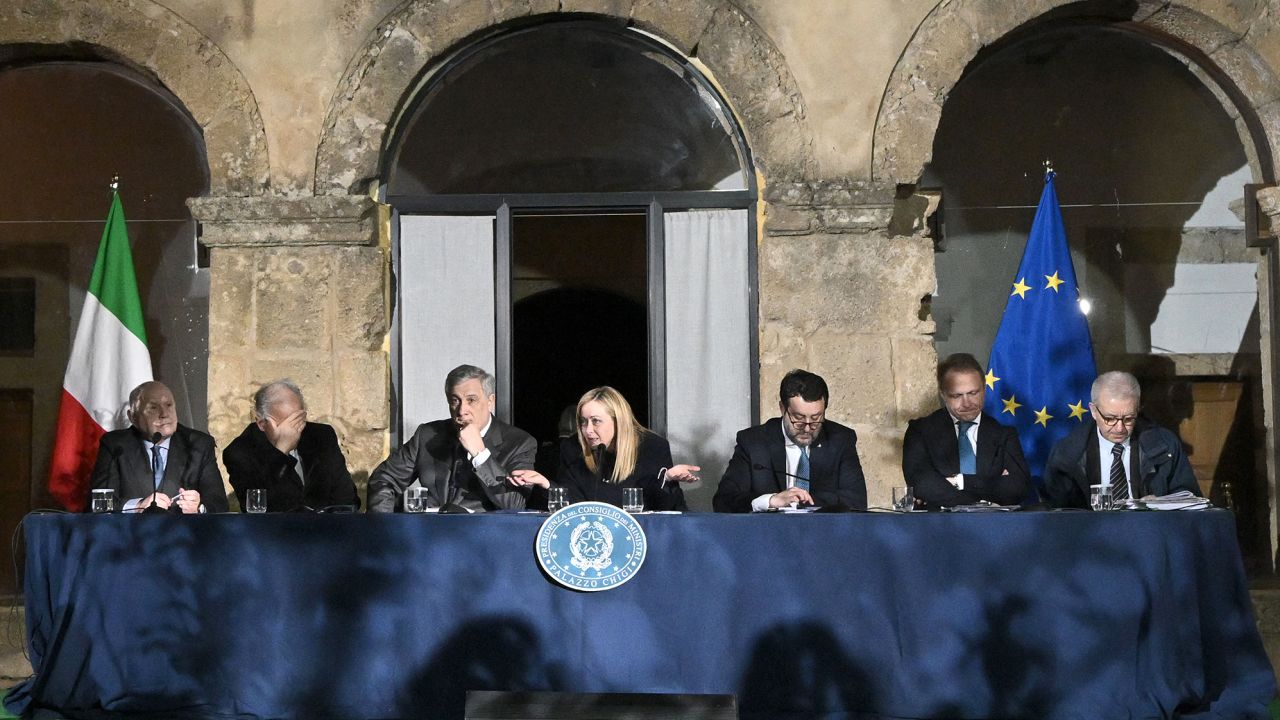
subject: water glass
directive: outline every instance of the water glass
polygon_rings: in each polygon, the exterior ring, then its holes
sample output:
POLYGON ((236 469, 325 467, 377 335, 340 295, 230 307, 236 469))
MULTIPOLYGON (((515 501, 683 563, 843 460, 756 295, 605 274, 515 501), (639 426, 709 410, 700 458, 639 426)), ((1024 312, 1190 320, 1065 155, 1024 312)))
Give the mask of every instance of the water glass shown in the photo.
POLYGON ((246 499, 245 508, 246 512, 256 514, 267 512, 266 490, 261 488, 251 488, 246 491, 246 499))
POLYGON ((548 488, 548 510, 553 513, 568 506, 567 491, 565 487, 552 487, 548 488))
POLYGON ((624 502, 623 503, 623 509, 629 513, 635 513, 642 512, 644 508, 643 496, 643 492, 642 488, 628 487, 623 489, 624 502))
POLYGON ((912 486, 900 486, 892 488, 892 497, 893 509, 900 512, 908 512, 914 509, 915 505, 915 500, 912 486))
POLYGON ((115 508, 115 501, 114 490, 107 488, 91 489, 91 509, 93 513, 107 513, 114 512, 115 508))
POLYGON ((405 495, 405 512, 410 513, 420 513, 425 512, 426 506, 426 488, 419 486, 407 488, 405 495))
POLYGON ((1090 506, 1095 511, 1105 511, 1113 509, 1113 502, 1110 485, 1104 484, 1090 485, 1090 506))

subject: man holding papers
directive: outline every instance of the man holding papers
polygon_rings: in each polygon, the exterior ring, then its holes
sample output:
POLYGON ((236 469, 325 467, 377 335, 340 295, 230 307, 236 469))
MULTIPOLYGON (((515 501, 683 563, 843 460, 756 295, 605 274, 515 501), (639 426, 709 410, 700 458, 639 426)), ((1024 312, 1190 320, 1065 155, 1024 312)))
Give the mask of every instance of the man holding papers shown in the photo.
POLYGON ((1089 508, 1090 485, 1109 485, 1114 503, 1150 495, 1162 496, 1184 491, 1200 496, 1199 488, 1179 439, 1174 433, 1139 417, 1141 390, 1135 377, 1127 372, 1112 371, 1100 375, 1092 384, 1090 408, 1091 416, 1054 447, 1048 459, 1044 481, 1049 502, 1056 507, 1089 508))

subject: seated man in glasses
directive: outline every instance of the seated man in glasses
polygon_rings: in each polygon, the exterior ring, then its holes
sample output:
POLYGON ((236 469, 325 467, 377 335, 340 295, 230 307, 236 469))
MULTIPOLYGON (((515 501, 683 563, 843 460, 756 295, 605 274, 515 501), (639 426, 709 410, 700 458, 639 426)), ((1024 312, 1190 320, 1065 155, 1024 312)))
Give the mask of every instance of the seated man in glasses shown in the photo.
POLYGON ((1113 499, 1118 501, 1150 495, 1164 495, 1186 490, 1198 496, 1200 491, 1180 441, 1175 434, 1140 417, 1140 387, 1135 377, 1127 372, 1112 371, 1100 375, 1092 384, 1090 408, 1092 419, 1083 422, 1053 448, 1046 465, 1044 483, 1049 502, 1056 507, 1089 508, 1090 485, 1111 485, 1113 499))
POLYGON ((829 395, 826 383, 819 375, 802 370, 793 370, 783 378, 780 388, 780 417, 738 432, 736 447, 713 498, 713 507, 718 512, 756 512, 792 506, 812 505, 865 510, 867 505, 865 483, 856 448, 857 437, 852 429, 825 418, 829 395))

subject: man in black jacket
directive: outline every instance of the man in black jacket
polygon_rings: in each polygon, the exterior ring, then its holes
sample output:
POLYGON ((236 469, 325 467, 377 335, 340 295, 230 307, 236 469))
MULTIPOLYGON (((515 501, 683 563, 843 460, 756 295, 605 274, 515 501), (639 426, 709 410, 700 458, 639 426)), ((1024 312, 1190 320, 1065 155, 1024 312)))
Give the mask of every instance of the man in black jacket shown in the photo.
POLYGON ((910 421, 904 437, 902 474, 924 506, 933 508, 972 504, 982 500, 1004 505, 1018 504, 1028 497, 1029 471, 1015 428, 1002 425, 982 411, 984 399, 984 377, 981 366, 971 354, 957 352, 938 365, 937 380, 942 408, 927 416, 910 421))
POLYGON ((123 512, 141 511, 153 505, 162 509, 178 508, 182 513, 225 512, 228 506, 221 475, 216 463, 214 440, 207 434, 178 424, 173 394, 162 382, 150 381, 137 386, 130 394, 127 415, 132 427, 106 432, 100 440, 98 454, 90 482, 92 489, 113 489, 123 512))
POLYGON ((857 436, 852 429, 825 418, 829 396, 827 385, 819 375, 802 370, 793 370, 786 375, 780 385, 780 417, 738 432, 736 447, 713 498, 713 506, 716 512, 755 512, 799 505, 812 505, 866 509, 865 483, 856 448, 857 436))
POLYGON ((1165 495, 1185 490, 1199 496, 1200 490, 1178 437, 1172 432, 1140 417, 1140 385, 1130 373, 1112 371, 1100 375, 1092 384, 1090 410, 1092 419, 1081 424, 1053 448, 1046 465, 1045 488, 1050 503, 1056 507, 1089 508, 1090 485, 1106 484, 1111 486, 1113 500, 1122 500, 1150 495, 1165 495))
POLYGON ((247 489, 264 489, 268 512, 280 512, 302 508, 321 509, 332 506, 359 506, 359 499, 332 426, 308 420, 305 402, 300 389, 290 380, 280 379, 262 386, 254 395, 255 420, 223 451, 223 459, 228 471, 230 482, 243 510, 247 489))
POLYGON ((507 480, 513 470, 533 469, 537 445, 529 434, 494 417, 493 412, 496 405, 495 378, 477 366, 463 365, 451 370, 445 380, 445 391, 451 418, 421 424, 410 439, 379 465, 370 476, 368 491, 368 511, 373 512, 401 511, 405 491, 414 486, 426 488, 426 507, 455 506, 471 512, 500 509, 524 509, 529 491, 528 486, 515 487, 507 480))

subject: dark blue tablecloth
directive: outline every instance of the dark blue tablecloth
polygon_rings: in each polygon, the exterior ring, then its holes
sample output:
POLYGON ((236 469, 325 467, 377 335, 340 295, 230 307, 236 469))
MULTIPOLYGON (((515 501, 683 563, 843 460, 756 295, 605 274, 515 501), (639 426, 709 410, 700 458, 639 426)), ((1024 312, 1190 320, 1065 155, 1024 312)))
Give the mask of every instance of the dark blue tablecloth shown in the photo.
POLYGON ((651 547, 645 564, 630 584, 591 595, 563 589, 544 578, 533 555, 533 539, 542 518, 526 515, 454 516, 34 516, 27 519, 26 602, 34 677, 9 696, 11 711, 55 708, 72 717, 155 717, 414 718, 460 717, 466 689, 737 694, 743 717, 1054 718, 1264 717, 1275 683, 1255 626, 1229 513, 1063 513, 753 516, 641 516, 651 547))

